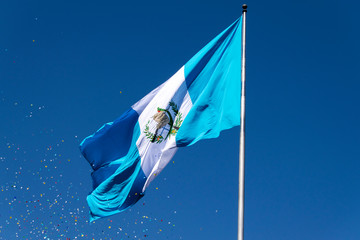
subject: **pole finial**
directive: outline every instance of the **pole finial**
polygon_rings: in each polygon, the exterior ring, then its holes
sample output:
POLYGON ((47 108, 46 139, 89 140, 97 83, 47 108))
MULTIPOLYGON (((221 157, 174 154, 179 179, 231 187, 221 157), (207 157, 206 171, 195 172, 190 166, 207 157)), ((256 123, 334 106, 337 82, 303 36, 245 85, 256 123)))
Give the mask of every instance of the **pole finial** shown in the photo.
POLYGON ((247 12, 247 5, 245 4, 242 5, 243 11, 243 12, 247 12))

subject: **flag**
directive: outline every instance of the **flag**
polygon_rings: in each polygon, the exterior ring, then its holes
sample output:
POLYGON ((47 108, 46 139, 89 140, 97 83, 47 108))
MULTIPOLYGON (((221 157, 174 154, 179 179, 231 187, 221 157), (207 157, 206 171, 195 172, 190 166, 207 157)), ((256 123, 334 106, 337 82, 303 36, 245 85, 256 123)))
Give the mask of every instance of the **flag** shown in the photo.
POLYGON ((140 100, 113 122, 104 125, 92 135, 84 139, 80 145, 81 152, 93 169, 92 175, 93 185, 93 191, 88 195, 87 200, 90 210, 90 220, 92 221, 99 218, 109 216, 122 211, 136 203, 144 194, 151 181, 159 174, 172 158, 179 147, 185 147, 193 144, 202 139, 214 138, 218 137, 221 131, 236 126, 240 124, 241 56, 241 34, 242 18, 239 18, 231 25, 210 42, 194 56, 173 76, 140 100))

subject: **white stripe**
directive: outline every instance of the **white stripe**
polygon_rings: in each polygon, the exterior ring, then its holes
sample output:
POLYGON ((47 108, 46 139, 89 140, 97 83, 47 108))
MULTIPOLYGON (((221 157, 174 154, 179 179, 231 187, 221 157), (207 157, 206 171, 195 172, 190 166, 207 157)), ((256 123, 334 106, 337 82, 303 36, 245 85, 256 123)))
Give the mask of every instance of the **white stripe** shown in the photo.
MULTIPOLYGON (((184 66, 178 72, 163 84, 146 96, 136 104, 132 107, 138 112, 141 111, 141 113, 138 120, 141 132, 140 136, 136 144, 138 148, 141 159, 141 166, 143 171, 148 178, 143 188, 143 192, 149 184, 162 170, 168 163, 176 152, 177 149, 175 140, 175 136, 170 135, 167 139, 160 143, 154 143, 148 138, 144 132, 146 125, 149 127, 149 132, 155 133, 157 124, 152 118, 157 112, 157 107, 169 110, 171 113, 171 108, 168 103, 173 100, 179 107, 179 112, 182 113, 182 119, 184 119, 192 106, 192 103, 187 90, 184 74, 184 66)), ((166 128, 169 129, 169 124, 167 127, 158 130, 158 134, 163 131, 161 135, 165 137, 167 135, 166 128)), ((175 115, 171 115, 174 119, 175 122, 175 115)))
POLYGON ((140 100, 131 107, 140 115, 144 109, 154 96, 158 93, 160 89, 164 86, 165 82, 153 90, 140 100))

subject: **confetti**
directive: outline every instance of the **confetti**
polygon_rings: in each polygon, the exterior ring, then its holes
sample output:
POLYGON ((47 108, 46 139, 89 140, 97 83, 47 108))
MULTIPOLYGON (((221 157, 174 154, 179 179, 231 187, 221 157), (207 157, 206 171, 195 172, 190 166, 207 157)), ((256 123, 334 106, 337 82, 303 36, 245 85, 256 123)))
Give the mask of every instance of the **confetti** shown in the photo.
MULTIPOLYGON (((104 240, 131 239, 170 239, 175 227, 174 220, 163 216, 153 216, 152 204, 143 202, 111 219, 102 219, 89 223, 89 211, 86 201, 86 197, 91 186, 87 178, 91 168, 86 165, 88 169, 84 167, 85 161, 73 147, 78 146, 80 137, 76 135, 67 136, 49 127, 21 133, 28 141, 21 145, 16 137, 2 136, 2 142, 0 142, 0 164, 7 167, 0 168, 0 177, 4 176, 5 181, 0 181, 1 192, 0 197, 1 208, 0 219, 0 240, 11 239, 43 239, 47 240, 54 239, 100 239, 104 240), (155 238, 160 232, 164 238, 155 238), (6 239, 1 235, 6 232, 6 239)), ((32 119, 40 120, 48 118, 45 105, 34 103, 26 103, 19 99, 15 101, 6 100, 9 107, 17 111, 20 123, 32 126, 32 119)), ((163 196, 164 200, 171 196, 163 196)))

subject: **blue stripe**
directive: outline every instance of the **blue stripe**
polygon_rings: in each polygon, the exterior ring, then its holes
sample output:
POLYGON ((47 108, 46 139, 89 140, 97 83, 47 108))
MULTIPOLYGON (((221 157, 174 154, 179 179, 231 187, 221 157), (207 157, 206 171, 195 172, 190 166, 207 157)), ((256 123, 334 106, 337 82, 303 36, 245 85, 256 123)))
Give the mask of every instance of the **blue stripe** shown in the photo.
POLYGON ((126 199, 122 205, 118 209, 120 212, 125 210, 133 205, 143 197, 145 193, 142 192, 142 190, 144 186, 147 179, 147 178, 141 167, 140 167, 136 177, 130 189, 130 191, 126 199))
POLYGON ((134 127, 137 122, 139 116, 137 112, 131 108, 123 114, 117 119, 114 122, 103 125, 97 132, 83 140, 80 146, 80 150, 83 155, 87 160, 95 171, 111 162, 124 156, 128 153, 130 146, 134 127))
POLYGON ((140 128, 138 122, 134 127, 129 150, 127 155, 110 163, 109 165, 103 168, 110 171, 104 174, 108 176, 102 178, 102 182, 96 187, 90 195, 88 195, 87 200, 90 210, 90 221, 92 221, 102 217, 106 217, 123 211, 134 204, 143 196, 142 189, 147 179, 141 168, 141 159, 136 144, 136 142, 140 135, 140 128), (114 171, 111 176, 107 175, 114 171))
POLYGON ((240 124, 240 100, 241 78, 241 26, 242 18, 237 20, 208 44, 189 61, 185 65, 184 72, 189 94, 193 105, 185 119, 176 137, 176 142, 179 147, 191 145, 202 139, 213 138, 218 137, 221 131, 240 124))
POLYGON ((147 178, 141 168, 141 161, 136 142, 140 135, 140 128, 138 122, 138 113, 131 108, 120 117, 112 123, 106 124, 95 133, 87 138, 81 143, 80 148, 81 152, 94 169, 92 174, 93 186, 93 190, 87 198, 87 200, 90 210, 90 217, 91 221, 103 217, 112 215, 122 211, 136 203, 143 195, 142 190, 147 178))
POLYGON ((100 168, 93 172, 91 174, 93 185, 93 189, 95 189, 103 182, 109 177, 115 173, 117 169, 122 165, 120 164, 109 164, 105 166, 100 168))
MULTIPOLYGON (((204 87, 208 84, 217 67, 221 64, 221 66, 226 68, 226 64, 224 67, 224 62, 219 62, 225 60, 221 58, 229 58, 228 54, 231 54, 230 58, 235 57, 235 59, 240 60, 240 64, 236 67, 240 68, 241 61, 241 32, 236 30, 241 28, 241 17, 235 21, 235 22, 222 32, 218 35, 189 60, 185 65, 184 73, 186 82, 188 89, 192 102, 196 102, 197 99, 203 91, 204 87), (229 49, 234 45, 232 41, 235 36, 235 32, 240 39, 234 40, 239 42, 235 44, 235 48, 239 49, 229 49)), ((232 59, 226 59, 228 61, 232 59)))

